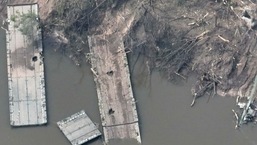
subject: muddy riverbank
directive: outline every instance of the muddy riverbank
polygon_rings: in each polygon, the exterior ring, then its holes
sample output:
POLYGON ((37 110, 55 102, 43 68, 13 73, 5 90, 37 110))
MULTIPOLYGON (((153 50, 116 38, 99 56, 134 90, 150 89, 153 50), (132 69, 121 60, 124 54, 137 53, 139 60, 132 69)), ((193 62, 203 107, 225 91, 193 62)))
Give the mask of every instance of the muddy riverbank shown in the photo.
MULTIPOLYGON (((105 2, 105 0, 86 1, 64 1, 60 0, 56 1, 50 0, 46 1, 40 0, 9 0, 9 3, 16 4, 34 2, 38 2, 40 9, 40 16, 44 33, 44 37, 51 39, 52 43, 57 46, 55 50, 69 57, 77 65, 79 65, 87 60, 88 52, 87 36, 104 33, 110 33, 114 31, 119 31, 125 33, 123 37, 126 51, 134 52, 139 50, 149 59, 146 63, 151 70, 155 69, 165 73, 167 79, 171 80, 184 79, 192 72, 197 73, 197 78, 192 93, 197 99, 207 93, 244 97, 248 96, 247 92, 251 89, 253 78, 255 77, 257 70, 254 65, 257 61, 255 46, 256 46, 256 26, 255 22, 256 16, 254 12, 257 6, 256 2, 248 2, 242 3, 238 0, 232 1, 220 1, 206 0, 199 2, 195 0, 189 1, 183 1, 177 0, 173 1, 167 0, 161 1, 151 0, 140 1, 136 0, 122 1, 117 0, 105 2), (132 15, 121 15, 122 13, 126 14, 127 10, 134 10, 132 15), (122 19, 127 20, 128 24, 123 26, 122 19), (76 5, 80 5, 79 10, 76 5)), ((1 0, 3 5, 6 0, 1 0)))
MULTIPOLYGON (((248 145, 253 145, 257 144, 256 134, 257 130, 253 125, 244 126, 238 130, 234 129, 233 113, 231 111, 235 106, 234 99, 230 98, 215 97, 210 99, 207 104, 207 97, 200 99, 195 107, 191 109, 190 105, 192 98, 190 90, 195 79, 190 79, 186 82, 180 82, 176 85, 172 84, 155 72, 151 75, 151 79, 147 79, 147 68, 140 57, 135 66, 132 77, 133 88, 139 111, 142 140, 142 145, 158 145, 183 144, 197 145, 202 144, 215 145, 219 144, 248 145)), ((0 89, 1 94, 0 101, 0 115, 1 113, 0 123, 1 137, 0 135, 1 144, 16 145, 34 144, 43 145, 47 144, 54 145, 69 145, 69 143, 57 127, 56 122, 84 108, 94 122, 100 123, 99 111, 98 109, 96 92, 92 74, 88 65, 84 64, 80 67, 76 67, 70 59, 58 53, 54 52, 50 46, 45 45, 44 53, 45 57, 46 83, 49 122, 47 126, 22 128, 11 128, 9 124, 8 92, 7 87, 6 52, 5 41, 5 32, 0 28, 0 62, 0 83, 2 87, 0 89)), ((137 143, 127 141, 113 141, 111 145, 132 145, 137 143)), ((90 144, 95 145, 99 145, 103 143, 99 140, 90 144)), ((130 61, 132 65, 136 58, 132 57, 130 61)))

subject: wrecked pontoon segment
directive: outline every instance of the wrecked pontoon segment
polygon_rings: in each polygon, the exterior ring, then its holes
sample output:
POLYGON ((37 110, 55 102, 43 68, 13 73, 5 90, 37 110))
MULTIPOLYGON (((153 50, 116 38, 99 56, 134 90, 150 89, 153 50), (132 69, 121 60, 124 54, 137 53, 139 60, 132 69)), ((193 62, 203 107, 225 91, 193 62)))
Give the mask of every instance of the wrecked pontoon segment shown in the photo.
POLYGON ((97 127, 91 120, 87 115, 84 110, 81 111, 61 121, 57 122, 57 124, 60 129, 67 138, 70 141, 72 145, 80 145, 85 143, 101 135, 101 134, 97 127))
POLYGON ((38 17, 38 4, 25 4, 23 5, 9 5, 7 8, 7 13, 8 17, 7 21, 8 25, 8 29, 6 31, 7 60, 8 80, 9 99, 10 117, 10 124, 14 126, 42 125, 47 123, 46 101, 45 90, 44 65, 43 58, 42 53, 43 55, 42 39, 41 30, 39 26, 38 17))
POLYGON ((233 111, 235 114, 237 121, 236 128, 240 127, 242 124, 246 124, 250 122, 256 122, 256 113, 257 109, 255 99, 256 97, 257 77, 256 75, 253 86, 250 93, 249 97, 243 98, 239 98, 238 96, 236 103, 237 101, 237 104, 241 110, 240 113, 236 113, 233 109, 233 111))
POLYGON ((141 144, 141 139, 139 127, 139 121, 136 107, 136 103, 133 95, 127 59, 122 37, 121 33, 115 33, 108 35, 94 35, 88 37, 89 47, 90 45, 92 71, 94 75, 94 79, 96 84, 97 93, 98 97, 99 107, 103 129, 104 138, 106 143, 108 143, 110 139, 135 139, 141 144))

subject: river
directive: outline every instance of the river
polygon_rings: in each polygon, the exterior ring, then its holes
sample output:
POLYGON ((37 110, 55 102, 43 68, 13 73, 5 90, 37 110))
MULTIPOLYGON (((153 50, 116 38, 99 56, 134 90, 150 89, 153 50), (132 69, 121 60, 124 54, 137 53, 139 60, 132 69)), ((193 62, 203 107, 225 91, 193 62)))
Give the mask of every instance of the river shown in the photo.
MULTIPOLYGON (((135 70, 132 76, 132 82, 140 119, 140 125, 142 141, 142 145, 218 145, 257 145, 257 127, 251 124, 244 126, 238 130, 234 129, 235 123, 233 117, 232 109, 235 108, 235 99, 231 98, 224 98, 216 96, 207 102, 207 97, 199 99, 193 108, 190 107, 192 99, 190 91, 193 82, 193 78, 185 82, 180 82, 175 85, 165 80, 158 72, 154 72, 149 80, 146 69, 141 58, 135 66, 135 70)), ((56 122, 77 112, 84 109, 93 121, 100 124, 100 120, 95 87, 89 65, 85 64, 80 67, 76 67, 67 57, 55 52, 49 47, 44 47, 46 86, 47 94, 48 124, 44 126, 13 128, 9 125, 9 113, 7 81, 5 32, 0 28, 0 87, 1 96, 0 99, 0 145, 71 145, 57 127, 56 122)), ((113 141, 109 144, 116 145, 135 145, 136 143, 132 141, 113 141)), ((99 139, 89 143, 91 145, 101 145, 102 141, 99 139)))

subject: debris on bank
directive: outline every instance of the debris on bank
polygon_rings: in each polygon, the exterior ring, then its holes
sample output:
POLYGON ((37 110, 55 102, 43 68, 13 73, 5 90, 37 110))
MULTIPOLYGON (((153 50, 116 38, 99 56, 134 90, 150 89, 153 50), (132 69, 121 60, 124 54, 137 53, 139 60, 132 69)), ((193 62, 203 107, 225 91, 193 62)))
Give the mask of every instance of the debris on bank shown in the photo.
POLYGON ((150 70, 157 69, 166 74, 168 80, 175 80, 178 78, 186 79, 191 72, 197 73, 197 78, 201 79, 201 76, 208 76, 208 78, 197 82, 195 86, 192 105, 193 106, 198 98, 209 92, 223 96, 227 95, 234 96, 245 96, 246 89, 250 84, 257 72, 257 68, 252 67, 257 61, 256 53, 254 53, 256 44, 256 15, 255 10, 257 7, 256 2, 242 1, 238 0, 230 1, 221 0, 217 1, 204 0, 200 1, 195 0, 187 1, 171 0, 153 1, 150 2, 137 0, 115 1, 96 0, 92 2, 85 0, 66 1, 56 0, 55 3, 56 10, 52 11, 49 16, 44 22, 44 28, 51 39, 61 43, 59 49, 55 49, 70 57, 78 66, 86 60, 87 49, 90 49, 88 43, 86 36, 97 35, 104 33, 110 34, 114 32, 119 32, 126 31, 125 36, 123 39, 125 49, 130 51, 132 55, 138 55, 134 52, 139 52, 147 57, 147 66, 150 70), (108 23, 115 23, 116 19, 108 19, 110 15, 117 15, 119 9, 124 9, 124 14, 133 9, 131 16, 123 17, 118 17, 117 22, 122 22, 122 27, 126 26, 124 30, 117 28, 117 24, 109 25, 107 28, 108 23), (132 17, 138 13, 136 9, 143 11, 143 14, 139 14, 131 26, 130 22, 132 17), (134 5, 136 2, 143 3, 141 7, 135 9, 129 5, 133 2, 134 5), (62 44, 59 40, 60 36, 65 39, 62 44), (77 10, 77 4, 81 6, 77 10), (57 32, 58 35, 51 34, 57 32))
POLYGON ((255 102, 257 85, 257 77, 256 75, 254 82, 249 96, 244 98, 240 97, 237 98, 236 102, 240 110, 239 109, 239 113, 235 112, 237 111, 232 110, 234 113, 237 120, 236 127, 237 128, 241 126, 242 124, 246 124, 252 122, 257 122, 256 115, 257 107, 257 103, 255 102))

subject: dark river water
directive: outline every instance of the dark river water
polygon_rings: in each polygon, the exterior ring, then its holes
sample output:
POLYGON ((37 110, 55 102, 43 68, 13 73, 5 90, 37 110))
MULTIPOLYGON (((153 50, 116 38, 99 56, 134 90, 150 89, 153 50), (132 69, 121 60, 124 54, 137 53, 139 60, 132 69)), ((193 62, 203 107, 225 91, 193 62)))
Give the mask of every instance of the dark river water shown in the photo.
MULTIPOLYGON (((134 94, 137 101, 140 123, 142 142, 143 145, 243 145, 257 145, 257 127, 251 124, 243 127, 238 130, 234 129, 235 123, 231 109, 235 108, 235 99, 218 97, 211 98, 207 104, 207 98, 198 99, 196 104, 192 109, 190 106, 192 99, 190 91, 193 81, 193 79, 176 84, 172 84, 161 77, 159 73, 155 72, 149 78, 142 60, 139 60, 135 67, 135 70, 132 76, 132 82, 134 90, 134 94)), ((6 59, 5 32, 0 28, 0 94, 0 145, 71 145, 57 127, 56 122, 65 118, 83 109, 84 109, 93 121, 100 124, 100 120, 95 86, 89 65, 86 64, 79 68, 75 66, 68 58, 58 53, 54 52, 52 48, 44 48, 45 62, 45 69, 48 111, 48 123, 46 126, 14 128, 10 127, 9 118, 6 59)), ((109 143, 112 145, 137 145, 132 141, 123 141, 115 140, 109 143)), ((102 141, 99 139, 89 143, 91 145, 101 145, 102 141)))

